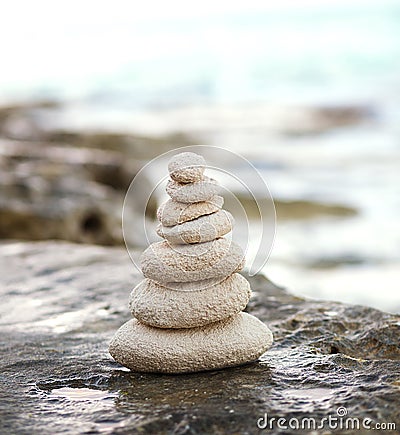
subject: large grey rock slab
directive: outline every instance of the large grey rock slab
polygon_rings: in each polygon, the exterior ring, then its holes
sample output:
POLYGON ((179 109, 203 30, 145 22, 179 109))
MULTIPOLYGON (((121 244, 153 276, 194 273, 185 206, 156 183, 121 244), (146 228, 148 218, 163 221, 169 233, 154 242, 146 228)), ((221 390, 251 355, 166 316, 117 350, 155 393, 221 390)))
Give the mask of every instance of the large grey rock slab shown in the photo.
MULTIPOLYGON (((329 416, 336 417, 338 408, 345 407, 349 418, 371 419, 373 423, 393 422, 400 426, 400 317, 369 308, 332 302, 307 300, 294 296, 260 276, 250 279, 253 295, 247 311, 267 323, 274 335, 274 343, 270 350, 255 363, 229 369, 183 375, 161 375, 133 373, 118 365, 107 352, 108 344, 118 327, 131 318, 127 305, 130 290, 143 279, 135 270, 124 249, 49 242, 0 244, 0 368, 1 372, 0 433, 41 435, 89 433, 116 434, 247 434, 270 433, 310 433, 310 430, 279 429, 276 424, 272 430, 258 430, 257 421, 267 413, 269 417, 290 419, 312 417, 318 421, 329 416)), ((365 434, 374 432, 366 429, 343 431, 326 428, 314 433, 342 433, 365 434)))

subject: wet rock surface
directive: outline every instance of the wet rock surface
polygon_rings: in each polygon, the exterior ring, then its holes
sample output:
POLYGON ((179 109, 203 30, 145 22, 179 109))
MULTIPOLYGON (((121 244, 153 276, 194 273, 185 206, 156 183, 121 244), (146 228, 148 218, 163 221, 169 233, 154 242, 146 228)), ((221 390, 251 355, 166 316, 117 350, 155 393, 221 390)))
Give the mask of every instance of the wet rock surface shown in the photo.
MULTIPOLYGON (((106 349, 115 329, 131 317, 126 302, 130 291, 142 278, 135 270, 125 250, 56 242, 16 243, 0 244, 1 289, 0 322, 1 345, 0 350, 1 377, 0 432, 16 434, 90 433, 209 434, 263 433, 257 426, 258 419, 264 416, 286 419, 312 417, 318 421, 327 416, 337 417, 337 408, 346 407, 347 417, 372 420, 372 425, 381 422, 393 422, 400 426, 400 317, 364 307, 331 302, 306 300, 292 295, 261 276, 249 279, 254 293, 246 310, 269 324, 274 334, 275 343, 259 362, 230 369, 186 375, 154 375, 129 372, 113 361, 106 349)), ((294 433, 293 429, 280 429, 275 425, 272 430, 265 429, 264 433, 294 433)), ((336 433, 373 433, 363 428, 336 433)), ((327 426, 320 433, 329 433, 333 430, 327 426)), ((295 433, 309 433, 309 430, 299 430, 295 433)))

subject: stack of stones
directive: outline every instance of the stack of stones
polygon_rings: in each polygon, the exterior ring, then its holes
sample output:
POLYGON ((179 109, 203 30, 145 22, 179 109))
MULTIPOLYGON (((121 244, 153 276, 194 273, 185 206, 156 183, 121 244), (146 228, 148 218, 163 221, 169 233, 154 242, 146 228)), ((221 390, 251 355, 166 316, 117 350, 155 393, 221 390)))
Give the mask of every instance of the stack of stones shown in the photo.
POLYGON ((158 209, 159 225, 156 232, 165 240, 151 244, 142 254, 141 265, 145 278, 132 292, 129 305, 134 318, 123 325, 117 332, 110 345, 110 353, 116 361, 134 371, 149 372, 179 373, 200 371, 228 367, 254 361, 272 345, 272 335, 268 327, 254 317, 242 311, 248 303, 251 292, 248 281, 238 273, 244 266, 244 255, 241 247, 224 236, 232 230, 233 219, 230 213, 222 209, 223 201, 218 182, 203 175, 207 164, 203 157, 193 153, 186 152, 174 156, 168 166, 170 177, 166 190, 171 198, 158 209))

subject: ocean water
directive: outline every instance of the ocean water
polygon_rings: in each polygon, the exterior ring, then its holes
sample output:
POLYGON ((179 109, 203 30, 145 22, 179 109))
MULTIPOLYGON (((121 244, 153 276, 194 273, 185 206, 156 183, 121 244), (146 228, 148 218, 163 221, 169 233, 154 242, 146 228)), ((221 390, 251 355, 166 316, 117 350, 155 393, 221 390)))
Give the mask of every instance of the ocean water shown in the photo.
POLYGON ((195 7, 189 2, 136 2, 117 0, 112 2, 39 0, 32 2, 16 1, 8 4, 1 16, 0 45, 3 60, 0 75, 0 102, 31 99, 53 98, 64 102, 64 108, 46 121, 50 126, 83 129, 101 129, 156 134, 179 130, 191 131, 204 142, 241 152, 254 163, 267 181, 273 196, 278 199, 337 203, 355 208, 355 217, 340 218, 332 216, 278 221, 275 245, 265 271, 270 278, 302 295, 365 304, 400 313, 400 233, 398 219, 400 211, 400 4, 397 0, 273 1, 203 2, 195 7), (373 116, 365 122, 314 135, 291 137, 280 135, 272 128, 279 108, 321 105, 358 105, 367 107, 373 116))
POLYGON ((35 2, 16 0, 2 9, 0 32, 2 63, 0 78, 0 99, 6 99, 48 96, 57 98, 86 100, 98 105, 112 105, 126 108, 149 107, 169 107, 174 104, 257 101, 311 101, 331 99, 368 99, 380 92, 389 93, 395 88, 399 91, 400 51, 400 3, 395 0, 339 0, 325 1, 298 0, 277 2, 249 0, 212 2, 208 0, 194 7, 188 2, 174 0, 164 5, 154 1, 144 2, 117 0, 112 2, 39 0, 35 2))

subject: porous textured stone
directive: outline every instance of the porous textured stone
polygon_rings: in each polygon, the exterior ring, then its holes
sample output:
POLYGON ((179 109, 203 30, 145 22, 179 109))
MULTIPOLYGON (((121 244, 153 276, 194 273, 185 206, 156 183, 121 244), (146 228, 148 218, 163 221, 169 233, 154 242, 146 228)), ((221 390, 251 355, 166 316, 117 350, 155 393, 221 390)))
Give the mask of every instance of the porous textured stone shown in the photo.
POLYGON ((160 206, 157 211, 157 217, 161 224, 168 227, 183 223, 218 211, 222 208, 224 201, 223 197, 216 195, 206 201, 194 203, 183 203, 170 199, 160 206))
POLYGON ((272 333, 263 323, 253 316, 246 313, 241 312, 225 320, 197 328, 183 329, 170 329, 154 328, 141 323, 136 319, 132 319, 125 323, 117 332, 110 344, 109 351, 116 361, 134 371, 145 372, 180 373, 209 370, 233 366, 256 360, 272 345, 272 333))
POLYGON ((152 279, 160 283, 198 281, 213 278, 222 278, 227 277, 233 273, 241 270, 244 266, 244 254, 240 246, 234 242, 225 238, 221 238, 216 240, 199 244, 189 245, 177 245, 171 246, 170 242, 164 241, 154 243, 147 248, 143 253, 140 259, 142 271, 145 277, 152 279))
POLYGON ((188 203, 195 203, 199 202, 208 201, 214 196, 219 194, 221 189, 217 181, 211 178, 204 176, 202 180, 192 183, 187 184, 179 183, 174 180, 169 180, 166 187, 166 191, 171 198, 179 202, 188 203))
POLYGON ((227 318, 243 310, 248 303, 251 293, 249 282, 242 275, 235 273, 223 281, 205 288, 200 287, 200 290, 184 291, 164 287, 149 279, 143 280, 131 293, 129 304, 132 315, 144 324, 160 328, 192 328, 201 326, 227 318))
POLYGON ((203 159, 190 152, 176 155, 170 162, 169 171, 173 176, 165 188, 172 199, 158 210, 158 217, 161 222, 155 231, 166 240, 149 245, 140 258, 141 268, 145 279, 131 293, 129 304, 134 319, 124 324, 117 332, 109 347, 110 354, 120 363, 135 371, 174 373, 201 371, 238 365, 256 360, 272 343, 272 332, 256 318, 243 313, 251 294, 250 286, 246 279, 237 273, 244 267, 244 254, 240 246, 233 241, 223 236, 232 230, 234 220, 230 213, 221 209, 224 200, 218 196, 219 186, 216 181, 203 175, 205 164, 195 165, 203 159), (169 223, 183 222, 170 226, 162 224, 165 220, 169 223), (205 212, 202 216, 199 211, 205 212), (182 214, 185 220, 181 221, 182 214))
POLYGON ((212 286, 214 286, 220 283, 226 279, 225 277, 221 278, 216 277, 212 278, 198 281, 182 282, 171 282, 163 283, 162 286, 172 290, 178 290, 184 292, 198 291, 203 289, 207 289, 212 286))
POLYGON ((218 212, 203 216, 191 221, 186 222, 172 227, 165 227, 161 225, 158 226, 156 231, 159 236, 162 237, 171 243, 180 244, 189 244, 205 242, 214 240, 223 236, 230 232, 233 226, 234 220, 231 214, 223 209, 218 212))
POLYGON ((169 173, 172 179, 178 182, 183 183, 190 183, 202 180, 203 175, 206 165, 206 161, 202 156, 195 153, 189 152, 183 152, 172 157, 168 164, 169 173))

